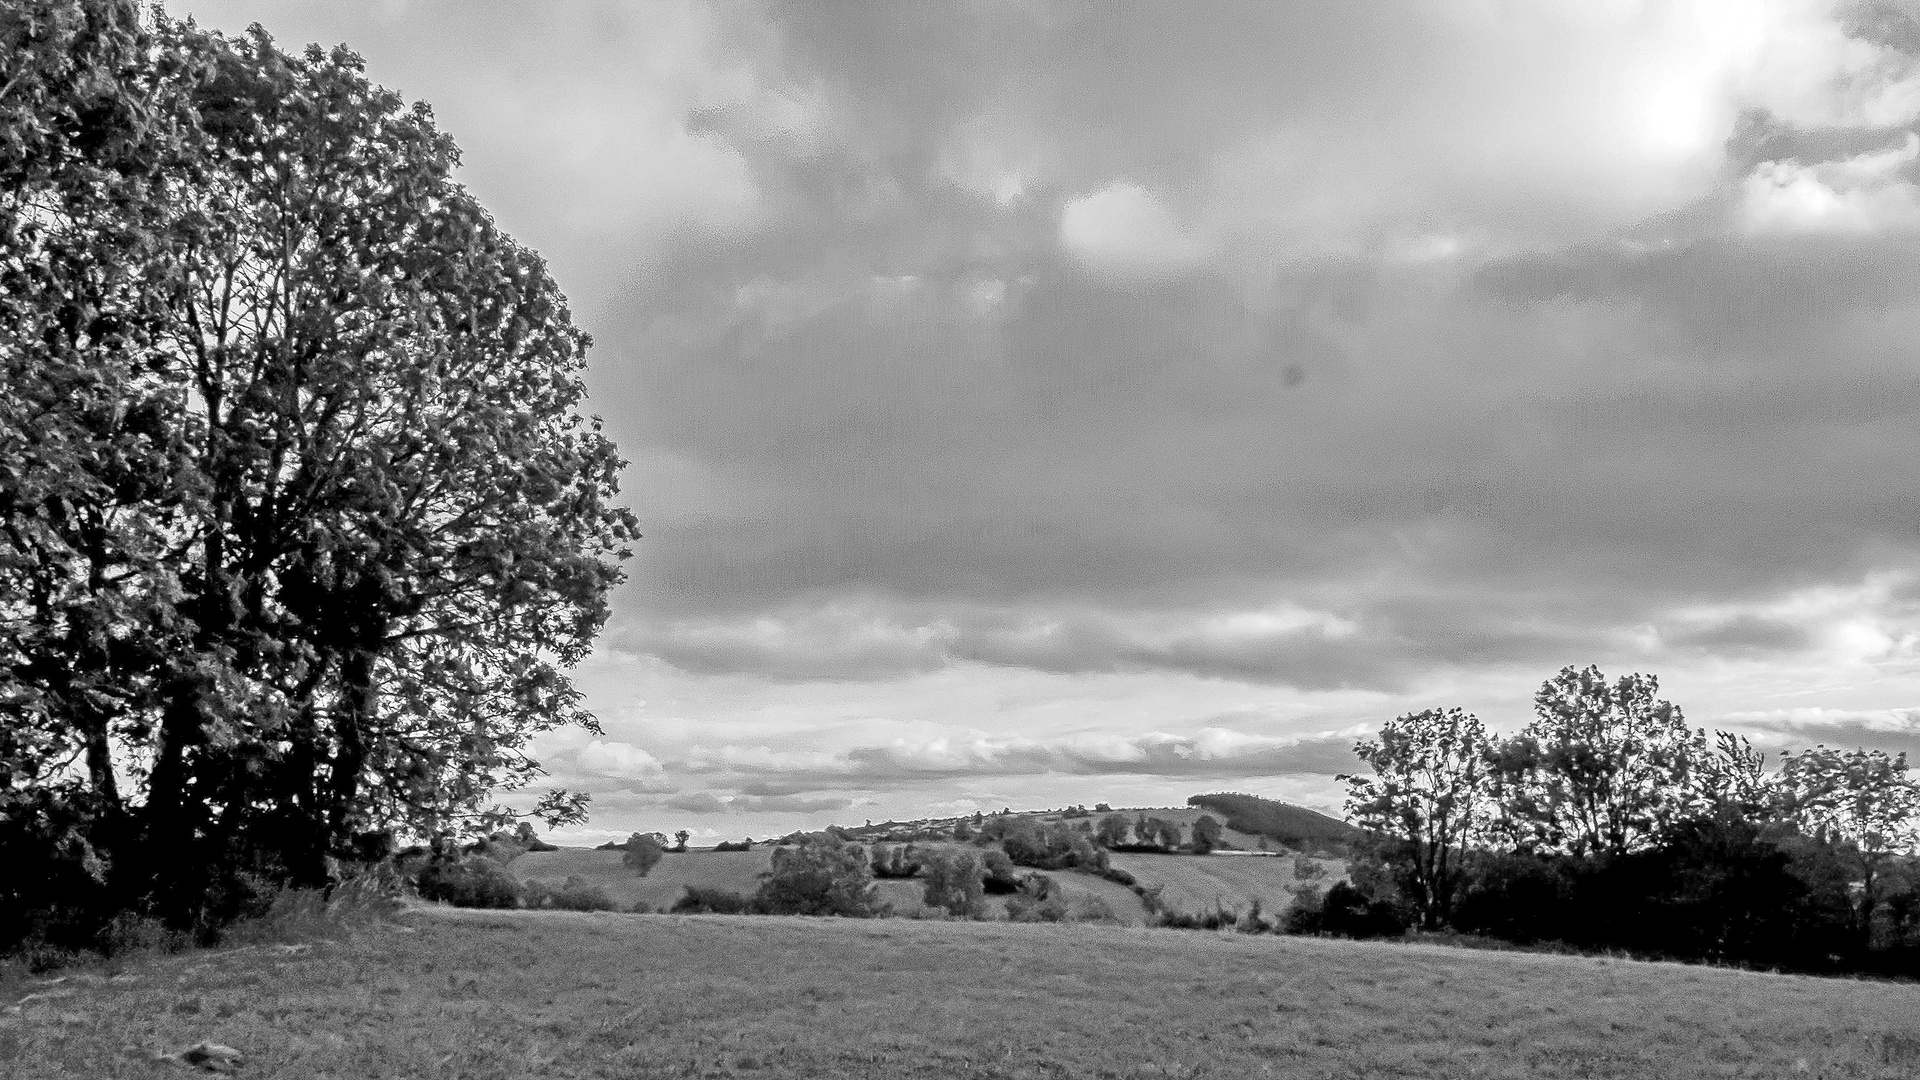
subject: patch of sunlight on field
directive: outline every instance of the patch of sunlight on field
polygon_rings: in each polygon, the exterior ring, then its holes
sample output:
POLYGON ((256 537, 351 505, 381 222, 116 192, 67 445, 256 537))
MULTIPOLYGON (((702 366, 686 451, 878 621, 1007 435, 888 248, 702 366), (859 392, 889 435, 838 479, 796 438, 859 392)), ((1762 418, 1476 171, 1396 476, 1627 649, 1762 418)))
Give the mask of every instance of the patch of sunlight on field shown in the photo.
POLYGON ((1911 1078, 1920 1067, 1920 987, 1544 955, 1460 951, 1431 946, 1068 925, 422 910, 302 951, 274 947, 140 959, 110 979, 106 970, 0 985, 8 1004, 36 995, 0 1016, 0 1079, 53 1080, 175 1075, 145 1057, 210 1039, 241 1050, 244 1076, 501 1080, 516 1078, 816 1077, 1119 1080, 1154 1077, 1657 1078, 1810 1077, 1911 1078))

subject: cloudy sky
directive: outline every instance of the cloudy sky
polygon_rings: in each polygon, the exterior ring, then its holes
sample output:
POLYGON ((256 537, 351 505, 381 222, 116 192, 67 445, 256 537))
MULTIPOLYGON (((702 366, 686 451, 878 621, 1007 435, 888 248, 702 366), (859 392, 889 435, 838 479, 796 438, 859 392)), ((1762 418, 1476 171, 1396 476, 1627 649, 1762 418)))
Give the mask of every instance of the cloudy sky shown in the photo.
POLYGON ((593 335, 592 398, 632 463, 624 483, 646 532, 597 653, 576 674, 606 729, 543 743, 554 782, 594 792, 596 816, 574 839, 685 827, 704 839, 1015 805, 1176 804, 1200 790, 1245 790, 1335 810, 1354 737, 1407 709, 1461 704, 1501 731, 1526 723, 1533 689, 1564 664, 1653 672, 1695 725, 1741 730, 1767 746, 1920 747, 1920 3, 1802 0, 1135 4, 985 0, 945 4, 171 0, 170 8, 228 30, 259 20, 285 45, 348 42, 377 81, 430 103, 464 150, 463 180, 518 239, 541 251, 593 335))

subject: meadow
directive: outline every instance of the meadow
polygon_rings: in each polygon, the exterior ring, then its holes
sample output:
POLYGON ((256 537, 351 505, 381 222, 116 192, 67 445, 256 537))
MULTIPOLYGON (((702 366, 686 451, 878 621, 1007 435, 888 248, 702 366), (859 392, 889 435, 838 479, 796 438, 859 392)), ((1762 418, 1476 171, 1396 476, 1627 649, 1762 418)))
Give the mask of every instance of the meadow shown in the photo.
POLYGON ((62 981, 14 977, 0 984, 0 1080, 182 1076, 183 1070, 151 1059, 207 1038, 243 1052, 239 1076, 321 1078, 636 1078, 671 1077, 1030 1078, 1106 1080, 1177 1077, 1494 1078, 1911 1077, 1920 1071, 1920 987, 1555 955, 1466 951, 1425 944, 1391 944, 1085 925, 469 911, 425 906, 312 943, 157 956, 67 973, 62 981))
MULTIPOLYGON (((742 852, 699 850, 666 854, 643 879, 623 864, 623 852, 573 848, 519 855, 508 867, 520 881, 536 880, 557 886, 574 876, 603 889, 622 910, 663 910, 679 899, 687 886, 753 895, 771 864, 771 845, 742 852)), ((1295 856, 1204 856, 1140 853, 1115 853, 1111 864, 1134 875, 1140 885, 1160 889, 1160 902, 1166 909, 1194 914, 1212 913, 1218 906, 1245 912, 1256 899, 1271 916, 1284 911, 1304 882, 1294 878, 1295 856)), ((1088 874, 1064 870, 1047 872, 1076 912, 1104 912, 1121 925, 1144 926, 1150 915, 1139 897, 1125 886, 1088 874)), ((914 919, 935 914, 922 903, 923 883, 916 879, 878 880, 879 893, 897 915, 914 919)), ((1326 859, 1327 876, 1317 882, 1323 888, 1339 878, 1343 863, 1326 859)), ((991 909, 1004 916, 1004 898, 989 897, 991 909)))

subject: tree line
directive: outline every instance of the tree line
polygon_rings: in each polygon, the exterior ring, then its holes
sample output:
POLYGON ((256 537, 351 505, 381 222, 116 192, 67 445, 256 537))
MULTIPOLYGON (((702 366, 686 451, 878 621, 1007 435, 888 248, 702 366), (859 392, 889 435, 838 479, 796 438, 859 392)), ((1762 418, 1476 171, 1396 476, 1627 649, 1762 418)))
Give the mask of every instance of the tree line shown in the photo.
MULTIPOLYGON (((565 675, 600 627, 636 522, 615 500, 621 459, 597 420, 580 415, 587 340, 539 256, 508 237, 454 177, 459 152, 429 111, 367 81, 360 58, 344 47, 283 53, 259 26, 232 38, 124 0, 8 0, 0 5, 0 865, 0 951, 33 934, 82 941, 115 913, 132 912, 204 932, 279 884, 326 885, 344 863, 381 857, 398 836, 485 832, 511 819, 493 798, 540 775, 528 739, 558 725, 595 726, 565 675)), ((553 792, 540 806, 550 823, 581 816, 584 798, 553 792)))
POLYGON ((1596 667, 1567 667, 1539 687, 1532 721, 1512 736, 1495 738, 1475 715, 1454 707, 1400 715, 1354 749, 1373 774, 1348 776, 1347 817, 1370 835, 1343 891, 1325 900, 1348 911, 1367 910, 1371 928, 1402 922, 1430 931, 1459 931, 1523 942, 1548 941, 1673 957, 1813 970, 1920 970, 1920 787, 1901 753, 1822 746, 1781 754, 1776 768, 1742 736, 1688 727, 1679 707, 1660 698, 1657 678, 1637 673, 1610 680, 1596 667))

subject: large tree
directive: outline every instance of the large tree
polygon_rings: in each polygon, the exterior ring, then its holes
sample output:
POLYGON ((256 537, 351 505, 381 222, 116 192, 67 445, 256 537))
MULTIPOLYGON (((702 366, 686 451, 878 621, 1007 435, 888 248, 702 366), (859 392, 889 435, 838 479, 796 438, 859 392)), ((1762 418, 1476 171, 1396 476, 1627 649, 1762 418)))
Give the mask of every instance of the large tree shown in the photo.
POLYGON ((1476 840, 1490 817, 1488 778, 1491 746, 1483 723, 1471 713, 1453 707, 1406 714, 1384 724, 1377 738, 1356 743, 1355 753, 1375 770, 1373 776, 1342 776, 1349 788, 1345 809, 1349 819, 1378 838, 1427 929, 1439 929, 1451 912, 1468 844, 1476 840))
MULTIPOLYGON (((258 27, 237 39, 100 0, 10 7, 42 37, 108 40, 29 109, 2 112, 11 173, 36 182, 4 207, 0 269, 51 283, 5 310, 6 370, 33 376, 8 386, 0 468, 35 479, 0 504, 10 544, 0 573, 32 585, 5 610, 6 697, 32 703, 39 727, 107 760, 91 772, 94 791, 123 802, 143 841, 125 852, 165 851, 178 872, 151 867, 161 894, 193 889, 194 865, 240 861, 301 881, 325 878, 328 858, 367 852, 372 837, 496 826, 493 793, 535 777, 529 737, 561 723, 593 724, 563 673, 590 647, 635 524, 616 504, 618 451, 580 411, 587 344, 539 257, 508 238, 452 176, 459 155, 427 111, 367 82, 359 57, 342 48, 283 54, 258 27), (103 299, 66 314, 59 283, 91 274, 103 299), (43 658, 84 641, 67 689, 43 658), (63 115, 78 133, 62 142, 36 134, 63 115), (131 798, 108 787, 117 775, 139 779, 131 798), (114 686, 119 694, 89 693, 84 679, 114 686)), ((1 87, 47 83, 47 45, 33 63, 0 60, 1 87)), ((49 761, 55 744, 8 754, 49 761)))
POLYGON ((1522 846, 1583 856, 1619 855, 1651 846, 1674 825, 1698 812, 1696 771, 1707 753, 1704 733, 1687 727, 1680 708, 1658 697, 1658 678, 1637 673, 1609 681, 1596 666, 1583 669, 1567 667, 1543 684, 1535 698, 1535 719, 1517 736, 1498 748, 1493 780, 1502 805, 1501 826, 1522 846))

